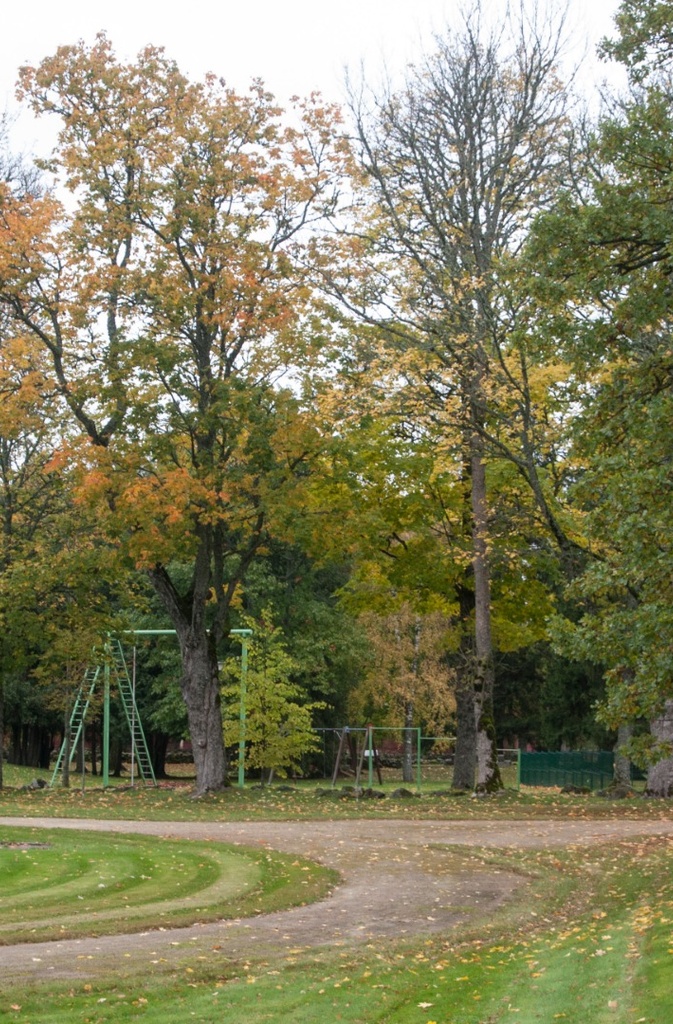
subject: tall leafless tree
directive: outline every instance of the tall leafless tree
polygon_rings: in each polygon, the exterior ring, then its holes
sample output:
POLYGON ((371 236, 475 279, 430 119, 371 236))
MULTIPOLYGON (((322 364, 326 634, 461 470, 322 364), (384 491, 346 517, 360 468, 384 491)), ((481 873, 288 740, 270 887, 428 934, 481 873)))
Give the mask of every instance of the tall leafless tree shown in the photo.
MULTIPOLYGON (((537 12, 510 14, 499 27, 485 27, 485 11, 479 5, 464 17, 461 28, 436 39, 436 51, 409 70, 404 86, 375 95, 353 90, 351 97, 365 182, 373 196, 363 248, 370 260, 363 288, 350 303, 363 317, 384 325, 388 351, 399 362, 400 400, 443 423, 464 483, 470 561, 457 595, 466 630, 463 677, 457 707, 468 710, 459 726, 459 752, 454 784, 472 786, 476 756, 478 790, 500 788, 492 707, 494 667, 491 613, 490 515, 486 465, 495 452, 503 384, 510 383, 506 357, 511 321, 502 286, 502 262, 518 252, 534 214, 552 201, 565 161, 563 138, 568 100, 556 72, 563 36, 563 19, 549 20, 537 12)), ((515 457, 523 466, 529 456, 519 448, 515 457)))

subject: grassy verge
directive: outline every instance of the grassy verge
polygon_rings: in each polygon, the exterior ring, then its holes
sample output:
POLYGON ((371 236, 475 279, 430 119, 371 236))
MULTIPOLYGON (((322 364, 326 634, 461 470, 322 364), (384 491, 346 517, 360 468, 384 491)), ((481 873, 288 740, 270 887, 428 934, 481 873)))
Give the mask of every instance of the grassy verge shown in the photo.
POLYGON ((548 1024, 556 1022, 600 1024, 668 1024, 673 1017, 673 991, 668 980, 673 962, 673 881, 673 844, 667 839, 617 843, 609 847, 516 855, 519 868, 534 878, 528 902, 509 909, 476 932, 433 939, 413 945, 387 944, 382 948, 339 949, 307 955, 288 949, 275 960, 226 961, 220 952, 167 969, 146 966, 142 980, 130 970, 100 983, 32 986, 5 992, 0 1017, 29 1024, 97 1024, 141 1018, 147 1024, 184 1024, 185 1019, 211 1024, 227 1019, 259 1024, 292 1018, 293 1024, 323 1024, 327 1019, 356 1024, 548 1024))
POLYGON ((670 819, 673 809, 670 801, 644 799, 610 800, 591 795, 570 795, 551 789, 509 789, 490 797, 476 798, 468 794, 454 794, 436 784, 424 785, 420 797, 394 798, 392 794, 400 781, 386 783, 382 788, 387 794, 386 799, 356 799, 341 794, 340 788, 327 795, 316 795, 319 790, 329 788, 320 783, 303 783, 289 787, 273 786, 262 789, 246 786, 242 791, 236 787, 196 800, 192 796, 192 781, 176 779, 162 784, 157 788, 140 786, 131 789, 127 780, 113 780, 108 789, 103 789, 99 779, 88 778, 84 789, 74 784, 68 791, 60 788, 36 790, 23 789, 36 775, 35 769, 21 769, 8 765, 4 767, 5 787, 0 793, 0 816, 53 816, 159 820, 305 820, 369 818, 451 819, 487 818, 595 818, 670 819))
POLYGON ((269 912, 321 898, 336 881, 336 875, 314 863, 276 853, 253 851, 206 842, 182 842, 154 837, 100 835, 89 833, 66 833, 61 830, 0 828, 0 945, 144 930, 269 912))

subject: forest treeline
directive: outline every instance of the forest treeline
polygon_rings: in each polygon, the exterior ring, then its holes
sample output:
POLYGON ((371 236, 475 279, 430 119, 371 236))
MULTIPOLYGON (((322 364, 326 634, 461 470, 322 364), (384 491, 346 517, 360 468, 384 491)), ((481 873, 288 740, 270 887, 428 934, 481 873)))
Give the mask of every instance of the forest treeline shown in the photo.
POLYGON ((344 110, 313 95, 284 112, 258 80, 241 96, 216 77, 191 82, 162 50, 148 46, 132 64, 119 61, 107 36, 68 46, 19 73, 18 96, 37 116, 57 120, 59 136, 49 159, 33 163, 12 154, 4 129, 0 151, 0 665, 7 755, 43 767, 88 662, 110 632, 154 627, 176 632, 139 650, 141 706, 159 764, 170 736, 191 738, 199 792, 222 788, 228 777, 226 718, 237 718, 235 629, 252 628, 249 759, 260 768, 292 765, 311 741, 311 726, 406 725, 452 740, 455 787, 491 791, 501 786, 495 746, 530 743, 543 748, 616 745, 648 770, 648 789, 661 796, 673 793, 673 460, 671 186, 673 179, 673 0, 623 0, 602 55, 624 65, 629 87, 604 98, 592 117, 562 76, 563 24, 539 11, 514 13, 493 29, 478 6, 387 88, 352 81, 344 110))

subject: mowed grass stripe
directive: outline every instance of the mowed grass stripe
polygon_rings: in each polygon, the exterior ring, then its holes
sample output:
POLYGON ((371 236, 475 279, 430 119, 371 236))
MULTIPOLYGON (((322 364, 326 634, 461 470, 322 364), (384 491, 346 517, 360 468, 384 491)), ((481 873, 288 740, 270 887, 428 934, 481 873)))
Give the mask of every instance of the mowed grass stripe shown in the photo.
POLYGON ((0 944, 112 933, 204 921, 274 910, 325 895, 337 879, 334 873, 298 859, 217 844, 136 836, 114 837, 97 834, 39 830, 41 847, 27 845, 35 840, 35 830, 0 828, 0 944))
POLYGON ((0 850, 0 874, 3 888, 0 897, 0 920, 22 920, 35 911, 42 917, 46 909, 72 901, 74 910, 90 909, 101 910, 118 904, 121 897, 147 903, 165 899, 167 890, 183 897, 200 892, 219 881, 225 868, 231 868, 232 854, 226 855, 226 865, 221 863, 225 853, 217 850, 204 856, 203 851, 182 851, 179 857, 160 846, 162 839, 151 840, 155 853, 150 857, 137 842, 120 840, 105 845, 105 860, 93 859, 86 852, 37 851, 33 860, 24 863, 28 869, 17 890, 3 872, 5 851, 0 850), (66 874, 58 875, 63 856, 67 856, 70 865, 66 874))

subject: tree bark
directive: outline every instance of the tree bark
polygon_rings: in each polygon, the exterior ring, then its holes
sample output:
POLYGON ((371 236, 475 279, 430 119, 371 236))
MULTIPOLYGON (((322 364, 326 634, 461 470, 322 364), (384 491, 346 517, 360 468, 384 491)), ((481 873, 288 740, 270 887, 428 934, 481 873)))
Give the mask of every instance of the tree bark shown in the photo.
POLYGON ((212 537, 207 528, 196 528, 201 540, 195 559, 191 590, 187 598, 181 598, 164 567, 159 564, 149 572, 149 578, 172 620, 178 636, 182 665, 181 692, 186 706, 196 774, 196 795, 221 790, 229 784, 222 723, 220 688, 217 659, 217 639, 214 632, 209 632, 205 618, 205 609, 212 581, 211 568, 212 537))
POLYGON ((110 764, 111 774, 116 778, 120 778, 123 771, 123 764, 124 746, 120 735, 113 735, 110 740, 110 764))
MULTIPOLYGON (((472 665, 474 649, 473 631, 471 621, 474 614, 474 591, 466 582, 457 587, 461 631, 460 652, 460 665, 457 673, 455 694, 456 704, 456 742, 454 759, 453 788, 461 790, 473 790, 475 785, 476 765, 476 739, 474 694, 472 665)), ((464 517, 464 528, 467 533, 470 528, 470 518, 465 508, 464 517)), ((469 479, 469 466, 466 474, 469 479)))
POLYGON ((153 730, 149 737, 149 747, 151 760, 155 778, 166 778, 166 757, 169 740, 169 735, 159 730, 153 730))
POLYGON ((86 725, 83 723, 80 739, 74 752, 75 770, 76 774, 81 775, 85 770, 85 752, 84 745, 86 733, 86 725))
POLYGON ((476 788, 478 792, 492 792, 503 788, 497 757, 493 704, 494 674, 494 662, 491 627, 491 604, 489 563, 487 543, 488 518, 485 467, 479 451, 479 442, 476 436, 473 440, 473 452, 471 466, 471 493, 473 524, 473 562, 475 605, 474 709, 476 736, 476 788))
MULTIPOLYGON (((673 757, 669 756, 660 761, 649 769, 647 780, 647 791, 649 795, 660 797, 673 797, 673 757)), ((662 715, 650 723, 650 731, 655 740, 661 743, 673 744, 673 700, 666 700, 662 715)))
POLYGON ((619 726, 617 742, 615 747, 614 766, 614 785, 629 788, 631 787, 631 762, 629 757, 621 752, 631 739, 633 734, 633 723, 626 723, 619 726))
POLYGON ((223 734, 219 677, 214 647, 205 631, 200 636, 188 629, 178 633, 182 656, 183 674, 181 682, 181 692, 186 705, 197 780, 197 794, 224 789, 227 784, 227 770, 223 734))
POLYGON ((456 703, 456 717, 457 723, 453 778, 452 783, 453 789, 464 790, 472 790, 475 784, 476 762, 476 736, 474 702, 474 697, 471 674, 469 678, 461 671, 459 675, 455 693, 456 703))

